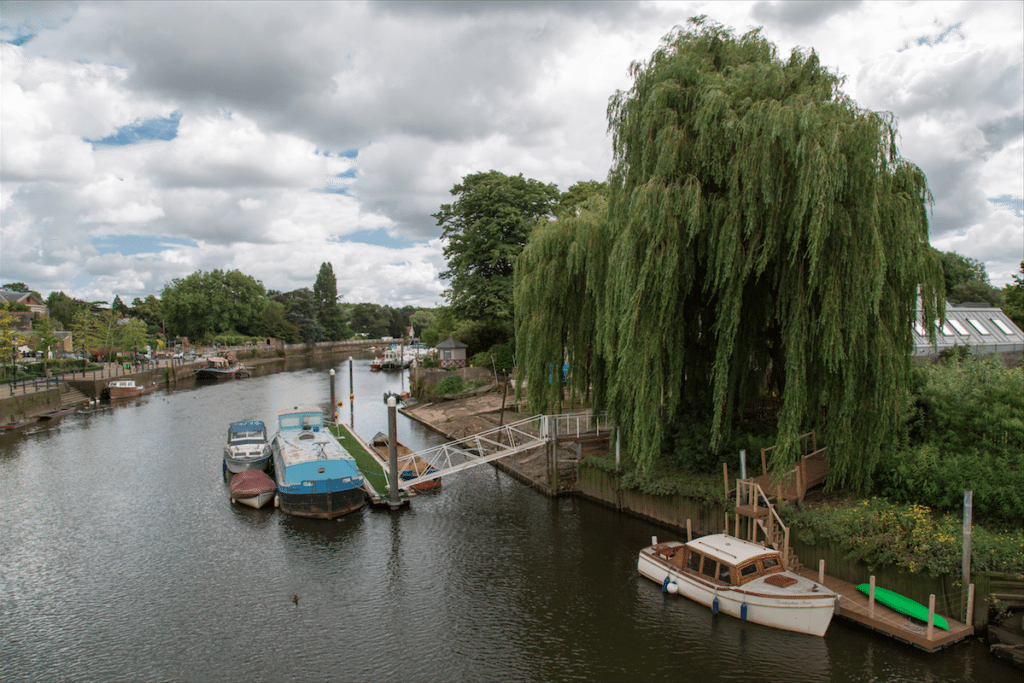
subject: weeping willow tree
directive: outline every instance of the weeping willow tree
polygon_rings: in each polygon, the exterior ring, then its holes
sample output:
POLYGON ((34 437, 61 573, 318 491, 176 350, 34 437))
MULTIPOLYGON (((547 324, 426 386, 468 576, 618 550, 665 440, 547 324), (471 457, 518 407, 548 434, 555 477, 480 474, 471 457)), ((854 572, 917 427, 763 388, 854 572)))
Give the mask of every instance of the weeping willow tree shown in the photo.
POLYGON ((646 468, 658 458, 667 423, 706 417, 712 423, 710 449, 717 449, 729 435, 733 419, 748 399, 767 392, 780 397, 779 435, 771 466, 780 471, 793 465, 803 430, 820 427, 829 450, 830 486, 865 487, 879 459, 896 446, 909 388, 913 341, 910 329, 920 300, 925 327, 942 312, 942 270, 928 246, 929 189, 923 172, 899 156, 892 115, 862 110, 840 90, 842 79, 821 66, 814 52, 793 51, 786 60, 755 30, 740 37, 702 17, 666 37, 648 62, 632 64, 633 88, 613 95, 607 108, 614 153, 607 216, 561 220, 537 230, 520 259, 516 305, 520 362, 531 378, 530 399, 541 398, 533 382, 565 353, 571 360, 576 386, 593 383, 595 405, 611 409, 635 458, 646 468))

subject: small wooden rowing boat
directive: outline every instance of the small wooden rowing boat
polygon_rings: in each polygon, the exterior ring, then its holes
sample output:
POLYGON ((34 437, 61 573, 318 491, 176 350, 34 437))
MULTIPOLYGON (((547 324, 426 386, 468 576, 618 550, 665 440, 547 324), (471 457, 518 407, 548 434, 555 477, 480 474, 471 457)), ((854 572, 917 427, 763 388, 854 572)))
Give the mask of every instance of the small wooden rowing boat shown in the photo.
MULTIPOLYGON (((884 605, 902 614, 927 623, 929 611, 928 607, 910 598, 887 589, 876 586, 874 590, 875 600, 884 605)), ((932 617, 934 625, 944 630, 950 630, 947 621, 940 615, 936 614, 932 617)), ((858 591, 870 596, 870 584, 864 583, 857 586, 858 591)))
POLYGON ((276 489, 276 484, 263 470, 246 470, 234 475, 231 480, 230 487, 231 503, 237 502, 258 509, 264 506, 273 500, 276 489))
MULTIPOLYGON (((402 480, 411 480, 436 471, 424 460, 415 454, 413 450, 396 441, 396 450, 399 462, 400 470, 399 475, 402 480)), ((371 445, 383 459, 386 466, 389 456, 388 436, 379 431, 371 441, 371 445)), ((439 490, 441 486, 440 479, 421 481, 409 487, 418 492, 424 493, 439 490)))
POLYGON ((44 421, 50 420, 59 417, 75 412, 75 407, 68 407, 61 409, 50 411, 39 416, 38 419, 44 421))
POLYGON ((27 418, 4 424, 0 425, 0 432, 10 432, 27 426, 37 421, 37 418, 33 417, 31 418, 27 418))

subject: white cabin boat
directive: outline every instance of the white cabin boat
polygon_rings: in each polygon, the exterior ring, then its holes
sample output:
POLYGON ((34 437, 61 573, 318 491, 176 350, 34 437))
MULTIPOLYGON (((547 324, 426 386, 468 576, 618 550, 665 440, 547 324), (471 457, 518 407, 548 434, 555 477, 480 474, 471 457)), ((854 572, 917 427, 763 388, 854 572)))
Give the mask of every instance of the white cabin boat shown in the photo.
POLYGON ((819 636, 826 632, 836 608, 836 594, 824 586, 785 569, 779 551, 724 534, 716 534, 695 539, 687 543, 673 541, 653 544, 640 551, 637 568, 642 575, 661 584, 664 591, 681 594, 699 603, 738 618, 771 627, 819 636))

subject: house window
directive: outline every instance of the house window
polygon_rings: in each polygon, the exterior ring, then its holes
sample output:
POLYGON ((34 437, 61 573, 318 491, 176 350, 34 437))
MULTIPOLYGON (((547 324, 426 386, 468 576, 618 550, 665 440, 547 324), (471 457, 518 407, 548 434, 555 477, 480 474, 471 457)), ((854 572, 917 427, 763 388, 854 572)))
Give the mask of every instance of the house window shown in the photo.
POLYGON ((938 321, 936 323, 936 327, 940 332, 944 336, 952 336, 953 333, 949 326, 938 321))
POLYGON ((979 320, 973 319, 968 319, 968 322, 983 335, 991 335, 990 331, 981 324, 979 320))

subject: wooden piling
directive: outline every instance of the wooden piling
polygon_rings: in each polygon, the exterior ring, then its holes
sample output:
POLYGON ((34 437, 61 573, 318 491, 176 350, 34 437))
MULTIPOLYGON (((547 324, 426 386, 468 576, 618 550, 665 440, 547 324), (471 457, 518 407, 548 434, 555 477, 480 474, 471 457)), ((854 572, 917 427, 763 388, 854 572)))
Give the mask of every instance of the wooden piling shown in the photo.
POLYGON ((688 518, 686 522, 687 534, 687 538, 688 542, 692 541, 692 532, 691 519, 688 518))
POLYGON ((819 562, 818 577, 818 581, 820 584, 824 584, 825 568, 825 560, 820 558, 819 562))
POLYGON ((935 594, 930 594, 929 599, 929 604, 927 626, 926 639, 930 641, 933 639, 935 610, 935 605, 936 599, 935 594))

